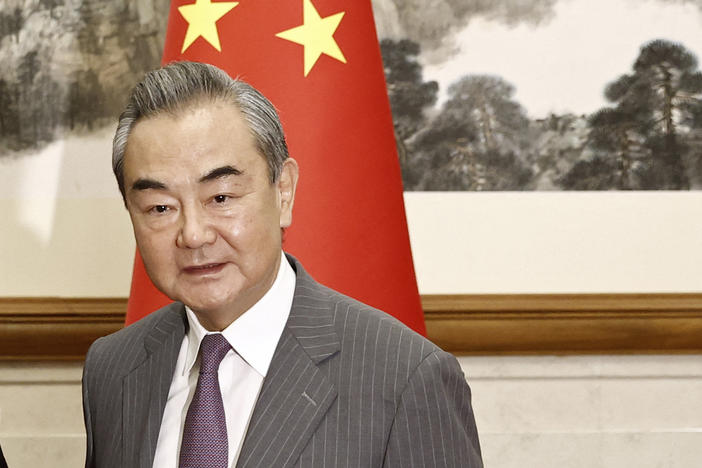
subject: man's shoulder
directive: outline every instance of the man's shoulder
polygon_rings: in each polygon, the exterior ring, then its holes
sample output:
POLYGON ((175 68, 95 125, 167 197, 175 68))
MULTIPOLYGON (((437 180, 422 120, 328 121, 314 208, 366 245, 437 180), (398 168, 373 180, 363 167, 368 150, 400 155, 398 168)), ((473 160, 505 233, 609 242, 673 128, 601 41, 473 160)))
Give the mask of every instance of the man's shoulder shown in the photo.
POLYGON ((138 351, 143 348, 140 344, 158 327, 165 322, 174 322, 179 320, 183 320, 183 305, 179 303, 174 302, 149 314, 136 322, 109 335, 100 338, 93 343, 89 352, 89 356, 97 356, 107 353, 112 353, 116 351, 132 353, 138 351))
POLYGON ((342 342, 342 349, 348 351, 350 346, 353 349, 364 349, 367 355, 374 355, 378 357, 389 353, 401 356, 401 360, 420 362, 432 353, 445 354, 440 348, 428 339, 410 328, 399 320, 385 312, 325 286, 321 285, 322 290, 332 305, 334 320, 334 326, 342 342))
POLYGON ((329 366, 336 369, 336 383, 341 392, 349 392, 351 387, 349 382, 362 381, 370 376, 382 390, 382 395, 391 395, 397 405, 405 392, 417 391, 416 382, 438 379, 443 382, 465 382, 465 376, 456 358, 420 334, 416 332, 389 314, 329 288, 321 286, 318 297, 324 297, 332 316, 332 325, 338 339, 338 354, 328 361, 329 366))
POLYGON ((429 366, 433 363, 456 372, 459 367, 454 357, 389 314, 330 288, 314 280, 294 257, 287 256, 298 276, 288 328, 303 346, 314 356, 327 356, 332 358, 328 364, 341 366, 362 373, 369 368, 383 369, 388 375, 394 373, 399 381, 410 378, 420 366, 429 366))

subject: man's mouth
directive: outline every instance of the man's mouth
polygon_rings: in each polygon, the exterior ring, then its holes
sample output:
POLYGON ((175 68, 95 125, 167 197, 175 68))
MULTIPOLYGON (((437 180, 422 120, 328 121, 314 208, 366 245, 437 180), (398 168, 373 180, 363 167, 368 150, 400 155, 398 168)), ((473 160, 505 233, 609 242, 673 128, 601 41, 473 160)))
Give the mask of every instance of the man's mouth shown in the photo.
POLYGON ((196 275, 200 275, 216 273, 220 271, 225 267, 225 263, 206 263, 208 264, 193 265, 183 268, 183 271, 188 274, 196 275))

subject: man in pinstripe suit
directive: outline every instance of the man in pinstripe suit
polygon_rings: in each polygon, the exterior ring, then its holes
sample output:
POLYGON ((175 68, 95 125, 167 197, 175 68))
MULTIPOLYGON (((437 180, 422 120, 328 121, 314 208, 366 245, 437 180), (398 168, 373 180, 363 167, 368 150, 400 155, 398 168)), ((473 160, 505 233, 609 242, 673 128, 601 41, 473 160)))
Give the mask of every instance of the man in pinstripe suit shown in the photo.
POLYGON ((221 334, 231 346, 218 368, 219 387, 226 421, 226 462, 216 466, 239 467, 436 467, 482 467, 482 462, 469 389, 456 359, 389 316, 323 286, 312 279, 297 260, 281 252, 281 231, 291 223, 298 167, 288 154, 280 122, 272 105, 254 89, 209 65, 181 62, 150 73, 136 87, 118 125, 113 148, 113 168, 133 224, 137 244, 149 275, 157 287, 176 302, 114 334, 97 340, 87 354, 83 380, 83 395, 87 442, 86 467, 178 467, 186 415, 196 387, 201 356, 198 351, 205 334, 221 334))

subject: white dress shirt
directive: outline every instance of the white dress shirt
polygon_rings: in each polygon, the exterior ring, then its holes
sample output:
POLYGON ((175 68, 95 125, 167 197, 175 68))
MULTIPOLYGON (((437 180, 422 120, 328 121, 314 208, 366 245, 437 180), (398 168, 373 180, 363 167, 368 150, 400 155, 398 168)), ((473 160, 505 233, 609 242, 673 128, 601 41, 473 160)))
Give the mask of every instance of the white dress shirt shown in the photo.
MULTIPOLYGON (((296 276, 283 253, 280 267, 273 285, 258 302, 221 332, 233 348, 221 362, 218 373, 226 419, 228 442, 228 466, 232 468, 236 464, 252 413, 275 350, 289 315, 294 293, 296 276)), ((198 353, 202 338, 209 333, 199 322, 193 311, 186 307, 186 312, 189 328, 182 342, 170 388, 160 429, 153 466, 155 468, 177 468, 184 425, 188 409, 196 387, 200 364, 198 353)))

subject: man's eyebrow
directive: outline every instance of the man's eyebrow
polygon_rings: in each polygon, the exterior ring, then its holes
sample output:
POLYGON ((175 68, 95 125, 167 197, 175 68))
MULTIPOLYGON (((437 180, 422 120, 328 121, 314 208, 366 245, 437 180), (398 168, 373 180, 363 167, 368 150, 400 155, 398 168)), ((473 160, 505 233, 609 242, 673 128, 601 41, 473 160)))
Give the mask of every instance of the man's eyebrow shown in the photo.
POLYGON ((198 182, 206 182, 231 175, 240 175, 244 172, 232 166, 227 165, 213 169, 208 173, 200 178, 198 182))
POLYGON ((167 186, 163 183, 152 179, 144 178, 140 178, 135 181, 132 185, 132 190, 137 190, 141 191, 150 189, 161 190, 166 190, 167 186))

